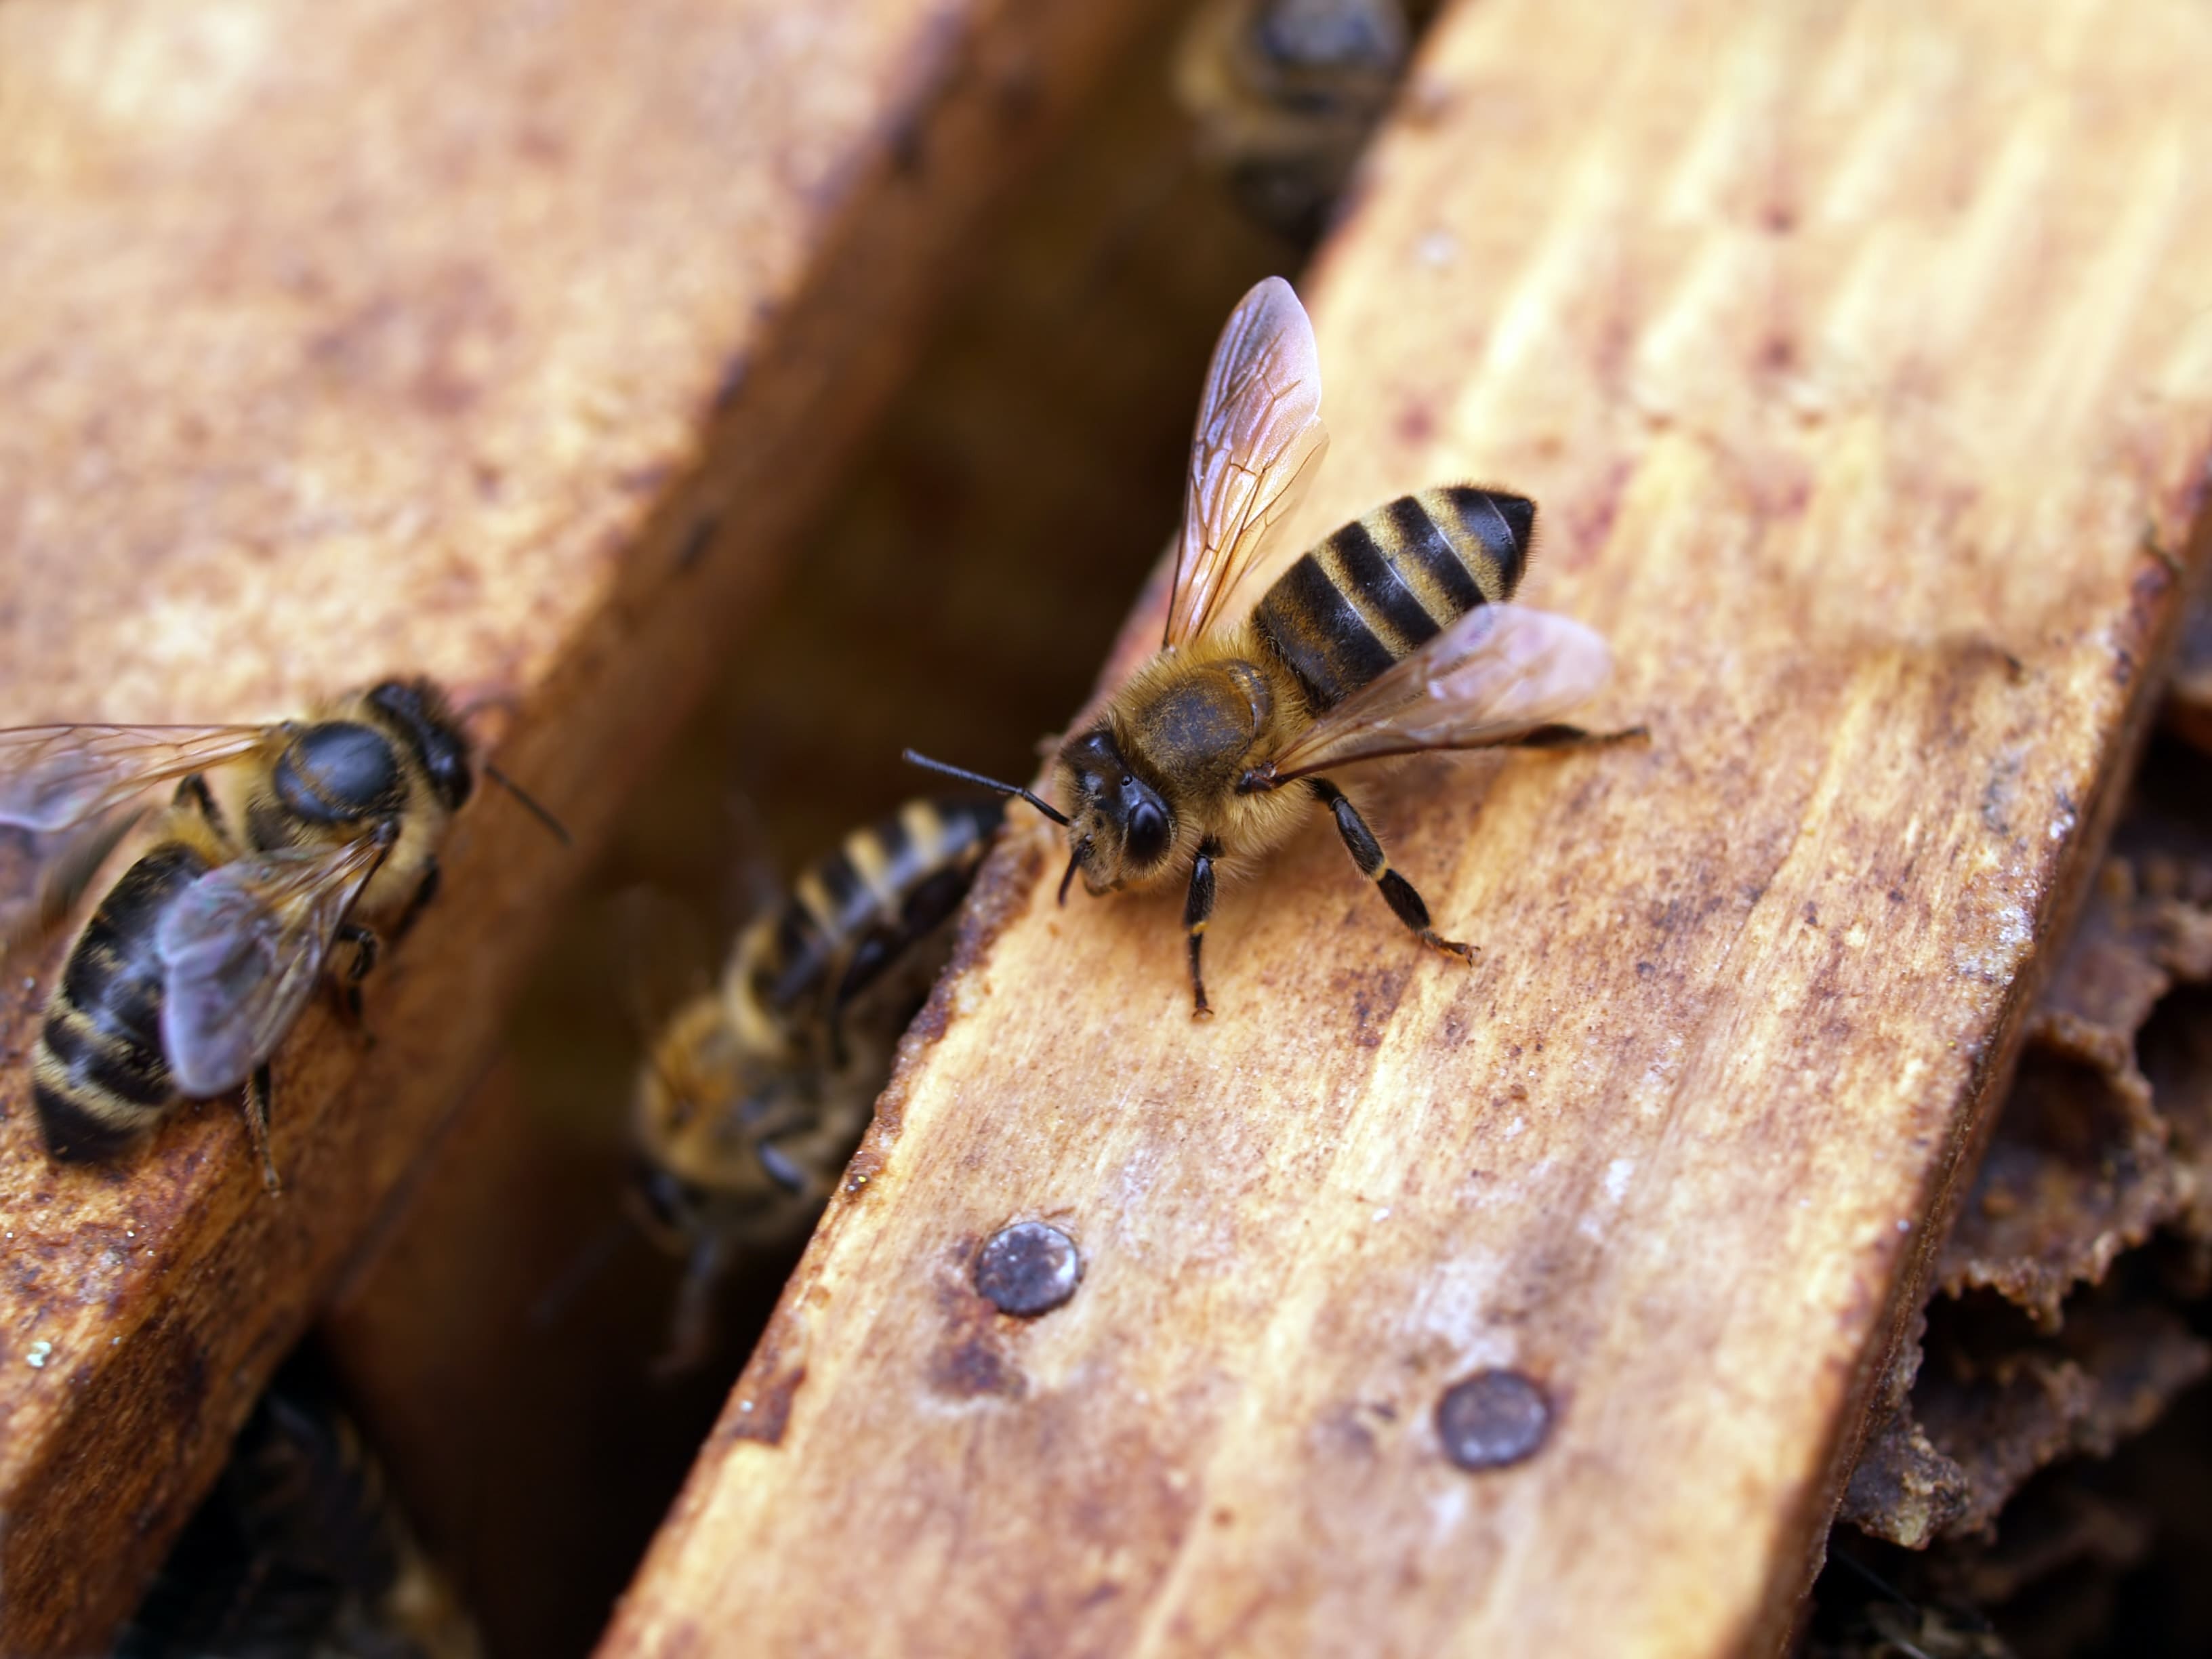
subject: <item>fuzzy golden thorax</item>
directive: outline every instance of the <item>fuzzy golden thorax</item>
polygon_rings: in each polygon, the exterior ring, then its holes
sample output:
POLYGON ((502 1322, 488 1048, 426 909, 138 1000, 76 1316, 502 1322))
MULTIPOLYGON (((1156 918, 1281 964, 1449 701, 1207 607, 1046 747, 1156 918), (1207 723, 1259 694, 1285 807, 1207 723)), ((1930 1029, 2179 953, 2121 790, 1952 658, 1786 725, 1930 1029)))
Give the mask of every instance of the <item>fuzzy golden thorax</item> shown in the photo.
POLYGON ((1239 791, 1246 775, 1276 754, 1310 720, 1299 686, 1248 626, 1160 652, 1130 677, 1095 723, 1065 744, 1054 765, 1057 793, 1069 805, 1070 850, 1091 893, 1152 887, 1188 872, 1202 842, 1217 842, 1224 861, 1255 858, 1285 839, 1301 820, 1300 803, 1284 791, 1239 791))
POLYGON ((443 694, 428 680, 392 680, 331 702, 308 720, 274 727, 255 764, 217 769, 207 780, 228 822, 245 824, 247 842, 256 848, 337 847, 385 828, 392 839, 389 850, 351 908, 354 918, 368 923, 403 910, 413 900, 453 815, 471 793, 473 779, 468 740, 443 694))

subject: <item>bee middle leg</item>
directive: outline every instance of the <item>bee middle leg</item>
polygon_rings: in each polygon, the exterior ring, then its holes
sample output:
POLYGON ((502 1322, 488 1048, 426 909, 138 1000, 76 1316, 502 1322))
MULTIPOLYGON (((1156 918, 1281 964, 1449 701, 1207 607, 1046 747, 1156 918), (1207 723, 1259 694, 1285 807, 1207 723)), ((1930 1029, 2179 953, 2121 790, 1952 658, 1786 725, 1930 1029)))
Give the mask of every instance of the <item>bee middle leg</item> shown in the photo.
POLYGON ((363 1006, 360 982, 373 970, 380 956, 381 940, 373 930, 355 922, 341 923, 333 936, 337 943, 352 947, 355 955, 343 978, 331 981, 335 1000, 341 1014, 350 1024, 358 1027, 363 1024, 363 1006))
POLYGON ((1415 888, 1389 866, 1388 859, 1370 827, 1339 787, 1318 776, 1308 781, 1309 788, 1321 805, 1333 815, 1341 837, 1361 873, 1375 883, 1395 914, 1424 944, 1472 963, 1473 947, 1442 938, 1433 928, 1427 906, 1415 888))
POLYGON ((1189 967, 1194 996, 1193 1018, 1197 1021, 1210 1018, 1212 1012, 1205 992, 1201 968, 1202 939, 1214 904, 1216 894, 1215 862, 1223 852, 1219 842, 1209 837, 1201 842, 1194 860, 1187 896, 1184 921, 1188 933, 1189 967))
POLYGON ((678 1291, 668 1346, 652 1364, 653 1374, 665 1381, 694 1369, 713 1353, 716 1334, 716 1297, 730 1255, 728 1243, 718 1236, 710 1235, 698 1238, 687 1257, 678 1291))

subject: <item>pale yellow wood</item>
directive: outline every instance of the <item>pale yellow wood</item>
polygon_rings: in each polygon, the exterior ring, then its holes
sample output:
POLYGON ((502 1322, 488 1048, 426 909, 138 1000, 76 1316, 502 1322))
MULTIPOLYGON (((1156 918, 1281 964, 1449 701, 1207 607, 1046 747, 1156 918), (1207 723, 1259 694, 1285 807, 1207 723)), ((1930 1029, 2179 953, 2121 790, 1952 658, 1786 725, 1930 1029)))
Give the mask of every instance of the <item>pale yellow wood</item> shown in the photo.
POLYGON ((498 8, 397 0, 343 8, 285 0, 185 8, 28 0, 0 9, 0 720, 216 720, 276 715, 388 672, 429 672, 474 700, 501 762, 569 821, 580 847, 567 854, 496 790, 479 793, 454 830, 442 899, 368 987, 373 1052, 313 1010, 278 1057, 276 1151, 289 1190, 267 1200, 227 1103, 182 1114, 142 1159, 110 1172, 59 1172, 40 1150, 24 1063, 62 944, 8 959, 0 1121, 0 1651, 78 1655, 100 1646, 208 1480, 260 1383, 422 1156, 460 1087, 481 1070, 500 1013, 554 902, 722 651, 781 548, 912 353, 922 313, 989 192, 1022 165, 1142 16, 1143 8, 901 0, 683 0, 498 8))
POLYGON ((1595 718, 1650 723, 1647 750, 1409 766, 1376 795, 1395 861, 1484 955, 1472 973, 1413 950, 1322 826, 1224 899, 1207 939, 1215 1021, 1189 1024, 1175 897, 1052 903, 1063 854, 1042 825, 1011 836, 980 884, 960 965, 921 1021, 850 1191, 836 1204, 602 1650, 605 1654, 1712 1655, 1773 1650, 1808 1579, 1899 1309, 1911 1309, 2052 932, 2078 892, 2179 617, 2178 571, 2212 441, 2212 15, 2188 3, 2021 8, 1963 0, 1668 8, 1484 0, 1449 9, 1311 285, 1335 445, 1309 515, 1314 530, 1415 485, 1470 476, 1535 494, 1547 531, 1526 597, 1606 629, 1621 667, 1595 718), (1471 1475, 1442 1456, 1432 1413, 1449 1383, 1490 1365, 1533 1378, 1556 1413, 1549 1440, 1524 1464, 1471 1475), (978 1243, 1024 1216, 1066 1228, 1087 1264, 1074 1299, 1033 1324, 1001 1318, 970 1287, 978 1243))

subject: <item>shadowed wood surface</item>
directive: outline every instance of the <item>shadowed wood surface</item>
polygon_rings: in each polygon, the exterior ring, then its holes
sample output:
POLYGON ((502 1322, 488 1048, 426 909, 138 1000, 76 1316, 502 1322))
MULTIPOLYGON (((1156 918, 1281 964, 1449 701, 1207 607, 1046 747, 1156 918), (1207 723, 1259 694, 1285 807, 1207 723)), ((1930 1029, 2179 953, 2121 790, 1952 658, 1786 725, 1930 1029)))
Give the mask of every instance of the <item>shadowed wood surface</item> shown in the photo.
MULTIPOLYGON (((908 361, 922 311, 984 198, 1024 159, 1140 15, 1069 4, 586 4, 550 12, 392 1, 342 11, 274 0, 218 9, 27 3, 0 14, 0 366, 9 414, 0 431, 0 720, 213 720, 271 716, 387 672, 428 672, 476 699, 501 764, 557 809, 587 849, 685 705, 818 488, 908 361)), ((372 1051, 313 1010, 278 1056, 276 1152, 289 1191, 265 1199, 228 1103, 185 1110, 140 1160, 107 1171, 60 1172, 44 1158, 24 1085, 38 1012, 64 941, 9 961, 0 1112, 0 1648, 13 1657, 97 1649, 214 1471, 253 1395, 476 1072, 551 899, 578 865, 498 791, 481 791, 447 843, 445 896, 368 987, 372 1051)), ((22 890, 22 843, 7 842, 9 898, 22 890)))
MULTIPOLYGON (((1335 447, 1305 519, 1315 532, 1407 487, 1472 476, 1535 494, 1548 530, 1526 597, 1606 629, 1620 665, 1595 720, 1649 722, 1648 749, 1409 765, 1376 791, 1394 861, 1484 954, 1472 973, 1413 950, 1322 825, 1223 901, 1208 936, 1212 1024, 1188 1022, 1176 897, 1052 903, 1063 854, 1043 826, 1018 830, 985 870, 955 968, 915 1029, 873 1133, 602 1649, 610 1656, 769 1651, 1711 1655, 1772 1650, 1784 1638, 1861 1433, 1867 1392, 1919 1291, 2037 977, 2099 845, 2179 616, 2179 573, 2212 441, 2212 225, 2200 86, 2212 68, 2212 18, 2185 4, 2018 9, 1978 3, 1680 7, 1644 32, 1606 7, 1488 1, 1448 12, 1311 287, 1335 447), (1550 1430, 1522 1462, 1470 1474, 1445 1457, 1436 1413, 1452 1384, 1495 1368, 1541 1395, 1550 1430), (1063 1228, 1085 1259, 1073 1299, 1031 1323, 1000 1316, 972 1284, 982 1241, 1023 1218, 1063 1228)), ((1115 672, 1157 638, 1158 593, 1132 620, 1115 672)))

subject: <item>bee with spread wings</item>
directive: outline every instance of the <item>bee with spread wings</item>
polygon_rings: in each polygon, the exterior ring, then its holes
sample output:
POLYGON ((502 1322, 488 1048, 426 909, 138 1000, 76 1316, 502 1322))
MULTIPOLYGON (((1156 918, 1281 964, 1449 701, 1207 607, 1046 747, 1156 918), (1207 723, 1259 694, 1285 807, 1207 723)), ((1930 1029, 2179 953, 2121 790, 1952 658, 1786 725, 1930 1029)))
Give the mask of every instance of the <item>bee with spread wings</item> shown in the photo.
POLYGON ((1470 948, 1438 935, 1419 893, 1393 867, 1360 813, 1324 771, 1388 756, 1512 744, 1549 747, 1606 739, 1556 722, 1607 680, 1611 656, 1603 639, 1578 623, 1509 602, 1527 566, 1536 507, 1525 496, 1459 484, 1403 495, 1331 533, 1282 570, 1249 610, 1237 602, 1314 471, 1325 445, 1316 347, 1309 319, 1288 283, 1271 277, 1250 290, 1228 320, 1210 365, 1196 424, 1164 644, 1060 750, 1051 775, 1066 813, 1028 791, 913 755, 909 761, 1024 798, 1068 830, 1071 852, 1060 898, 1079 870, 1091 893, 1153 886, 1188 872, 1185 918, 1195 1018, 1209 1015, 1200 953, 1222 869, 1258 858, 1288 837, 1314 805, 1330 813, 1358 867, 1420 941, 1466 960, 1470 948))
MULTIPOLYGON (((428 682, 392 680, 337 700, 306 722, 213 726, 49 726, 0 731, 0 822, 44 833, 94 825, 83 837, 103 854, 137 816, 125 810, 154 783, 182 780, 152 827, 151 844, 103 896, 76 937, 47 1005, 33 1064, 33 1097, 50 1152, 64 1162, 108 1158, 141 1138, 179 1097, 206 1097, 245 1086, 246 1123, 272 1192, 279 1186, 267 1141, 270 1059, 341 944, 352 949, 342 994, 357 1015, 358 982, 375 961, 380 939, 371 925, 390 918, 402 932, 437 888, 436 847, 473 786, 468 741, 442 693, 428 682)), ((41 899, 45 920, 58 919, 100 859, 65 859, 71 877, 41 899)))

